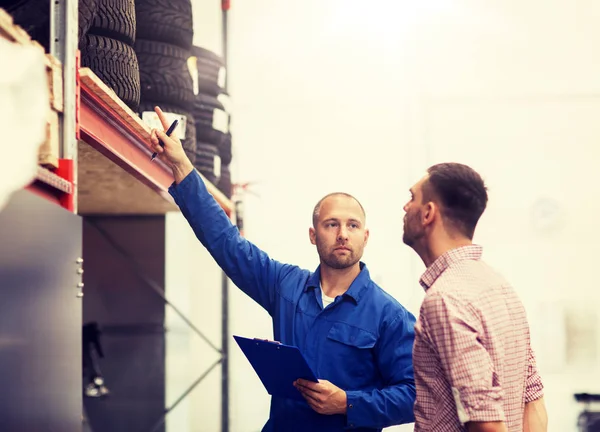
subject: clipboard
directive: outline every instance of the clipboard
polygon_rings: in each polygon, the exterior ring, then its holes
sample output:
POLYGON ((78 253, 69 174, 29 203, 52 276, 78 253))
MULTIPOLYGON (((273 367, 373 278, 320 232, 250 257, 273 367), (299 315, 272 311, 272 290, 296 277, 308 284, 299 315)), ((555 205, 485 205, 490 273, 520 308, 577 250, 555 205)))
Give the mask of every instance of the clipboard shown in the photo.
POLYGON ((294 381, 301 378, 310 381, 319 382, 314 373, 297 347, 264 340, 246 338, 233 335, 236 341, 256 372, 268 393, 273 396, 305 401, 304 397, 293 385, 294 381))

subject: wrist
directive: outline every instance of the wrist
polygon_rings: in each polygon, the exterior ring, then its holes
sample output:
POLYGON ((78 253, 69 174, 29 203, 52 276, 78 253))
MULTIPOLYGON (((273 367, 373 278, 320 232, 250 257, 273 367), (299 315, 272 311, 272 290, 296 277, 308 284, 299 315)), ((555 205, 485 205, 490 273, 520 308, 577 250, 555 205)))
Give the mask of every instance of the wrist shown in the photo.
POLYGON ((341 405, 339 414, 341 414, 346 415, 348 406, 347 393, 344 391, 342 391, 342 397, 341 399, 342 405, 341 405))
POLYGON ((172 171, 174 179, 176 184, 178 184, 182 181, 195 169, 187 157, 184 161, 172 164, 172 171))

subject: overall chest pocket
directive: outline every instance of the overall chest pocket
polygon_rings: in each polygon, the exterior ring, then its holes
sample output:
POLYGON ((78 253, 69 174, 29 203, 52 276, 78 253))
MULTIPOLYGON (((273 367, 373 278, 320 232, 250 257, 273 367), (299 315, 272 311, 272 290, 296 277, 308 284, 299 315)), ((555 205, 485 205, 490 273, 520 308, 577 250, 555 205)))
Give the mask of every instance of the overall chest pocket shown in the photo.
POLYGON ((375 335, 365 330, 342 323, 334 323, 327 335, 326 351, 323 354, 323 358, 327 361, 334 362, 340 373, 346 376, 361 377, 372 377, 376 367, 373 352, 377 339, 375 335))

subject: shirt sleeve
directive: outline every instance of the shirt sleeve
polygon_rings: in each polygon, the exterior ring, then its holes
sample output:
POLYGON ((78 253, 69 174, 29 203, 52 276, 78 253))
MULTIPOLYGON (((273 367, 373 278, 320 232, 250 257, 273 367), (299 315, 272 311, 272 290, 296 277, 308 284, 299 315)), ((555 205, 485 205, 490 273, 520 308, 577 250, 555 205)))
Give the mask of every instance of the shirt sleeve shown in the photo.
POLYGON ((450 384, 457 409, 458 417, 462 425, 468 422, 481 422, 504 421, 505 417, 502 404, 503 392, 490 355, 480 341, 483 332, 481 320, 478 313, 470 303, 455 298, 447 294, 431 293, 426 296, 421 309, 421 319, 423 327, 439 356, 444 373, 450 384))
POLYGON ((537 369, 536 360, 535 355, 533 349, 529 345, 528 360, 528 369, 525 392, 525 404, 539 399, 543 397, 543 386, 541 378, 537 369))
POLYGON ((359 428, 384 428, 390 426, 413 422, 414 418, 413 408, 415 399, 415 388, 412 361, 412 351, 414 340, 414 331, 415 317, 404 309, 403 313, 387 325, 381 334, 375 348, 375 355, 380 373, 385 384, 384 388, 365 391, 347 391, 347 429, 359 428))
POLYGON ((296 268, 271 259, 267 254, 255 245, 241 236, 237 227, 232 224, 229 218, 208 191, 203 181, 197 171, 193 170, 186 178, 177 185, 173 184, 169 191, 198 238, 218 264, 238 287, 273 315, 279 281, 296 268))

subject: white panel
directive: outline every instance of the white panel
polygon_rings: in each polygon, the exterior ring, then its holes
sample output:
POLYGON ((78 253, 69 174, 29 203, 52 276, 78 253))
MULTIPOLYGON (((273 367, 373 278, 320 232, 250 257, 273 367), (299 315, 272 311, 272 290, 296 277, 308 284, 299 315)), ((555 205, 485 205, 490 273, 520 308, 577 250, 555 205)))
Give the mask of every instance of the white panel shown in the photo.
MULTIPOLYGON (((179 308, 181 312, 189 316, 191 310, 189 300, 191 285, 189 275, 189 256, 182 245, 187 245, 188 228, 181 222, 181 214, 169 213, 165 219, 165 293, 167 298, 179 308)), ((165 313, 165 326, 167 330, 165 341, 165 377, 166 407, 170 406, 184 390, 189 381, 188 375, 190 359, 188 355, 192 338, 189 331, 170 307, 166 306, 165 313)), ((188 431, 190 420, 190 407, 189 398, 180 403, 176 409, 166 417, 166 432, 183 431, 188 431)))
POLYGON ((223 55, 222 38, 222 23, 221 2, 218 0, 192 0, 192 10, 194 30, 193 44, 212 51, 219 55, 223 55))
MULTIPOLYGON (((178 309, 219 349, 221 345, 221 271, 212 258, 196 238, 184 217, 179 213, 169 213, 166 217, 166 297, 178 309)), ((170 406, 221 356, 215 350, 198 336, 170 306, 166 306, 166 406, 170 406)), ((167 432, 183 432, 218 431, 220 427, 221 394, 220 379, 221 369, 218 365, 167 417, 167 432)))

